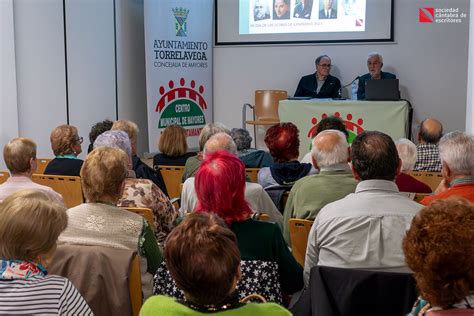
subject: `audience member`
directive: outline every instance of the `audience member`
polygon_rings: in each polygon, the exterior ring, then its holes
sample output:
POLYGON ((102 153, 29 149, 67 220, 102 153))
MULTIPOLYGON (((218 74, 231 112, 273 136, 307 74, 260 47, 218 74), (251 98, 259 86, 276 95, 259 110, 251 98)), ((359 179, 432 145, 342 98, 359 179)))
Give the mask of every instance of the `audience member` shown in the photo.
POLYGON ((285 20, 290 19, 290 0, 274 0, 273 20, 285 20))
POLYGON ((442 199, 452 196, 461 196, 474 203, 474 136, 459 131, 455 131, 447 134, 441 138, 438 146, 442 164, 442 169, 441 171, 443 178, 434 195, 426 197, 420 202, 426 205, 435 200, 442 199))
POLYGON ((443 127, 441 123, 437 119, 429 118, 421 122, 420 127, 418 134, 418 140, 419 144, 417 147, 417 161, 415 164, 414 170, 418 171, 422 171, 437 172, 441 171, 441 161, 439 156, 438 143, 443 135, 443 127))
POLYGON ((97 123, 93 125, 90 131, 89 135, 89 139, 90 143, 88 147, 88 153, 89 153, 94 149, 93 144, 97 137, 104 132, 109 130, 113 127, 113 122, 107 119, 105 120, 97 123))
POLYGON ((313 139, 312 154, 314 167, 320 170, 319 174, 305 177, 297 181, 291 190, 290 194, 285 207, 283 224, 284 228, 284 236, 287 242, 290 243, 289 223, 288 222, 290 218, 294 218, 314 220, 319 211, 327 204, 343 198, 347 195, 354 192, 357 184, 353 176, 348 163, 350 159, 349 146, 347 142, 346 137, 343 133, 337 130, 325 130, 320 133, 313 139))
MULTIPOLYGON (((258 213, 265 213, 269 215, 272 221, 274 221, 280 225, 282 224, 282 215, 275 206, 269 196, 258 183, 245 182, 245 197, 250 205, 251 209, 258 213)), ((217 133, 210 138, 206 143, 204 147, 204 159, 208 155, 218 151, 226 151, 236 156, 237 151, 235 143, 229 135, 225 133, 217 133)), ((195 178, 191 177, 184 182, 181 197, 181 214, 194 211, 198 201, 195 188, 195 178)))
POLYGON ((4 160, 11 176, 6 181, 6 182, 0 185, 0 201, 4 200, 8 196, 18 191, 26 189, 33 189, 42 191, 48 195, 52 199, 59 203, 63 203, 63 197, 58 193, 49 187, 37 184, 32 181, 32 174, 36 172, 37 167, 36 150, 37 148, 35 143, 30 138, 14 138, 4 146, 3 153, 4 160))
POLYGON ((326 55, 321 55, 315 60, 316 70, 314 74, 307 75, 301 78, 294 95, 296 97, 326 98, 335 98, 339 97, 339 93, 341 86, 340 80, 337 78, 329 74, 331 67, 331 59, 326 55))
POLYGON ((150 208, 154 216, 154 231, 157 241, 162 245, 168 234, 174 227, 175 222, 179 215, 178 211, 174 208, 169 199, 151 180, 145 179, 136 179, 132 169, 131 146, 128 135, 122 131, 107 131, 98 136, 94 144, 94 148, 103 147, 109 147, 121 149, 128 155, 128 175, 124 182, 121 197, 117 202, 117 206, 122 207, 131 207, 150 208))
POLYGON ((238 157, 225 151, 219 151, 212 154, 207 153, 196 175, 195 183, 198 202, 195 212, 211 212, 220 216, 237 236, 239 248, 243 260, 252 260, 273 261, 277 263, 283 293, 293 293, 301 289, 303 285, 302 272, 301 266, 297 263, 286 245, 280 230, 276 223, 258 221, 250 218, 252 211, 248 203, 245 199, 245 167, 238 157))
POLYGON ((94 245, 117 248, 135 250, 147 261, 142 260, 142 287, 145 297, 151 295, 152 283, 152 277, 162 260, 162 256, 155 237, 152 230, 141 216, 115 206, 122 195, 122 187, 127 175, 127 163, 129 158, 125 152, 119 149, 106 147, 100 147, 93 150, 85 159, 81 172, 81 182, 86 202, 68 210, 69 223, 67 228, 59 237, 59 242, 69 244, 94 245))
POLYGON ((161 295, 154 296, 147 300, 141 310, 141 315, 198 315, 219 314, 226 315, 230 313, 234 315, 292 315, 282 307, 274 303, 256 304, 245 304, 239 301, 236 285, 241 275, 240 268, 240 254, 235 234, 227 228, 224 222, 216 214, 196 213, 187 216, 181 224, 173 230, 167 239, 165 250, 165 259, 170 273, 177 285, 185 294, 185 300, 181 301, 161 295))
POLYGON ((365 89, 366 81, 369 80, 392 79, 396 79, 396 76, 394 74, 387 72, 382 72, 381 70, 383 66, 383 58, 381 54, 375 52, 368 54, 367 61, 367 65, 369 73, 367 73, 359 77, 358 83, 357 98, 359 100, 365 100, 365 89))
POLYGON ((133 122, 124 120, 115 121, 112 127, 112 130, 121 130, 127 133, 130 139, 131 144, 132 148, 132 155, 133 169, 135 173, 137 178, 141 178, 148 179, 152 181, 168 196, 168 193, 163 179, 160 173, 155 171, 147 165, 141 161, 141 160, 137 155, 137 139, 139 130, 137 125, 133 122))
POLYGON ((49 162, 43 174, 73 176, 79 176, 80 170, 84 161, 76 157, 82 152, 81 145, 84 139, 78 135, 78 131, 76 127, 69 125, 61 125, 52 130, 50 137, 51 145, 55 158, 49 162))
POLYGON ((310 19, 312 10, 313 0, 300 0, 295 5, 293 17, 298 18, 310 19))
MULTIPOLYGON (((352 139, 349 139, 349 134, 346 129, 346 127, 343 121, 340 117, 333 116, 329 116, 324 118, 318 123, 317 122, 316 128, 312 136, 310 137, 315 137, 321 132, 328 129, 337 130, 341 131, 345 136, 348 142, 351 143, 352 139)), ((303 163, 312 163, 312 155, 311 151, 305 155, 301 161, 303 163)))
POLYGON ((265 188, 272 186, 292 186, 298 180, 303 177, 316 173, 316 170, 308 163, 301 163, 298 161, 300 140, 299 139, 299 129, 292 123, 288 122, 286 123, 281 123, 271 126, 267 131, 264 140, 273 158, 274 162, 273 166, 261 168, 258 174, 258 182, 265 188))
POLYGON ((422 209, 414 219, 403 241, 403 247, 407 264, 414 273, 419 291, 420 296, 409 316, 418 316, 438 314, 434 311, 448 309, 448 313, 438 312, 443 315, 457 315, 456 310, 469 308, 471 312, 474 307, 474 205, 461 198, 452 198, 444 200, 437 201, 422 209))
POLYGON ((415 144, 409 140, 405 138, 400 138, 396 143, 397 151, 402 163, 401 172, 397 177, 395 181, 397 185, 400 192, 425 193, 430 193, 432 192, 431 188, 427 185, 408 174, 408 172, 412 171, 417 159, 417 149, 415 144))
POLYGON ((204 149, 205 144, 212 135, 222 132, 230 134, 230 131, 221 123, 217 122, 215 123, 209 123, 204 126, 201 131, 199 137, 199 141, 198 139, 199 144, 200 152, 195 156, 188 158, 186 162, 185 167, 184 173, 182 178, 182 182, 184 182, 189 178, 194 176, 198 169, 203 158, 202 152, 204 149))
POLYGON ((268 167, 273 164, 273 159, 269 153, 265 151, 261 150, 255 149, 250 148, 252 140, 252 138, 249 133, 246 129, 238 128, 233 128, 231 131, 231 136, 235 143, 237 147, 237 154, 240 159, 244 162, 246 168, 257 168, 268 167))
POLYGON ((153 165, 156 171, 158 167, 160 165, 185 166, 186 161, 189 157, 196 156, 196 152, 187 152, 188 148, 186 131, 183 127, 174 124, 169 126, 165 128, 160 137, 158 147, 160 153, 156 154, 153 159, 153 165))
POLYGON ((5 315, 31 315, 35 314, 60 315, 94 315, 79 292, 68 279, 54 275, 48 275, 47 269, 56 249, 56 242, 59 235, 67 226, 68 219, 63 205, 57 203, 41 191, 33 190, 23 190, 12 195, 5 199, 0 205, 0 314, 5 315))
POLYGON ((404 257, 401 247, 403 237, 413 218, 422 206, 399 193, 398 189, 394 181, 400 171, 401 165, 395 144, 389 136, 380 132, 372 131, 364 131, 356 137, 352 145, 352 168, 355 179, 359 181, 355 193, 351 194, 340 200, 328 204, 318 213, 309 235, 304 271, 305 282, 309 281, 310 269, 316 265, 320 265, 347 268, 381 268, 404 267, 405 263, 404 257))

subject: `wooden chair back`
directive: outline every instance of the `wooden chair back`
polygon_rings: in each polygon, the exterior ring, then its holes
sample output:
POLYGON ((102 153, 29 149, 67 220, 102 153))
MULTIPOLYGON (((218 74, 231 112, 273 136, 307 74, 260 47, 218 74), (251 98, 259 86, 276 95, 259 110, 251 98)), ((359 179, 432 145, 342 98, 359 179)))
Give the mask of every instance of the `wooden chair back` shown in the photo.
POLYGON ((258 183, 258 173, 260 169, 261 168, 245 168, 245 172, 247 177, 254 183, 258 183))
POLYGON ((295 258, 297 262, 304 266, 306 252, 306 248, 310 231, 314 221, 302 219, 290 219, 289 222, 290 239, 291 243, 292 253, 295 258))
POLYGON ((152 229, 155 230, 155 226, 154 217, 152 210, 149 208, 128 207, 127 207, 123 207, 127 210, 134 213, 139 215, 143 217, 147 222, 152 229))
POLYGON ((138 316, 142 305, 142 289, 141 278, 140 261, 140 257, 137 255, 135 255, 132 262, 130 274, 129 279, 129 287, 131 304, 133 316, 138 316))
POLYGON ((74 176, 43 175, 39 174, 32 174, 32 181, 39 184, 47 186, 51 188, 57 192, 62 195, 66 207, 69 208, 76 206, 83 203, 84 199, 81 184, 80 177, 74 176))
POLYGON ((281 90, 255 90, 255 104, 254 109, 255 117, 255 121, 247 121, 248 124, 259 125, 273 125, 279 123, 279 115, 278 111, 279 101, 287 98, 287 91, 281 90))
POLYGON ((434 192, 440 183, 443 179, 443 178, 440 172, 436 172, 416 171, 412 171, 408 173, 410 175, 419 181, 424 183, 429 186, 432 190, 434 192))
POLYGON ((164 180, 168 194, 170 198, 175 198, 180 197, 180 186, 182 177, 184 173, 184 166, 172 166, 160 165, 158 168, 164 180))
POLYGON ((36 174, 44 174, 44 172, 47 166, 52 159, 53 158, 37 158, 37 167, 36 174))
POLYGON ((414 199, 415 202, 420 203, 425 197, 431 195, 428 193, 416 193, 414 199))
POLYGON ((0 171, 0 184, 4 183, 9 177, 10 176, 8 171, 0 171))

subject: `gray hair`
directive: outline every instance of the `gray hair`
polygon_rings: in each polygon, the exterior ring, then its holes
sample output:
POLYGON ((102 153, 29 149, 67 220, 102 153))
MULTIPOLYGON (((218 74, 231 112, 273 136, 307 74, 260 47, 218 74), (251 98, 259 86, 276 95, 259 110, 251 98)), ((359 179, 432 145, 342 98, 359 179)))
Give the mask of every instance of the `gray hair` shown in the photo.
POLYGON ((455 131, 447 134, 442 137, 438 145, 441 161, 447 164, 454 175, 470 176, 474 176, 474 136, 468 134, 460 131, 455 131))
POLYGON ((381 54, 377 52, 372 52, 370 53, 369 53, 367 57, 367 61, 371 58, 375 57, 376 58, 383 64, 383 58, 381 54))
POLYGON ((407 172, 413 170, 413 168, 417 160, 417 149, 415 144, 411 141, 405 138, 401 138, 395 142, 397 148, 398 154, 402 162, 402 172, 407 172))
POLYGON ((206 143, 204 149, 204 157, 208 154, 216 152, 220 150, 225 150, 235 155, 237 155, 237 147, 231 136, 229 134, 221 132, 214 135, 210 137, 208 141, 206 143))
POLYGON ((231 136, 235 143, 238 151, 249 149, 251 145, 252 139, 252 138, 249 133, 246 129, 238 128, 233 128, 231 131, 231 136))
POLYGON ((213 135, 221 132, 226 133, 230 135, 230 131, 229 130, 224 124, 218 122, 214 123, 209 123, 204 126, 199 136, 199 144, 201 152, 204 148, 205 144, 210 138, 213 135))
POLYGON ((94 142, 94 149, 101 147, 106 147, 117 148, 123 150, 130 158, 132 153, 131 148, 131 144, 130 139, 127 133, 121 130, 109 130, 99 135, 94 142))
POLYGON ((347 142, 345 134, 338 130, 329 129, 321 132, 313 139, 312 143, 312 147, 311 154, 313 158, 317 163, 320 168, 328 167, 334 165, 343 163, 347 163, 349 156, 348 149, 349 145, 347 142), (318 144, 318 140, 329 134, 335 134, 338 138, 337 142, 331 145, 327 146, 323 146, 323 148, 319 148, 318 144))

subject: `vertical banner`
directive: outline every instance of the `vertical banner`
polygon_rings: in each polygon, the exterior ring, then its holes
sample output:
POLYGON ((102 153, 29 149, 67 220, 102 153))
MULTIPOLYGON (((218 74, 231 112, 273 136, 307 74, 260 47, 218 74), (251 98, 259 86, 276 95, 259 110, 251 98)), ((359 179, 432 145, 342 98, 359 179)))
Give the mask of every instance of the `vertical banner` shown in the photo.
POLYGON ((172 124, 180 125, 186 129, 188 137, 188 147, 193 148, 198 147, 198 136, 205 123, 212 122, 212 22, 213 0, 144 0, 145 41, 147 92, 147 106, 149 137, 149 152, 156 151, 156 144, 163 129, 172 124))

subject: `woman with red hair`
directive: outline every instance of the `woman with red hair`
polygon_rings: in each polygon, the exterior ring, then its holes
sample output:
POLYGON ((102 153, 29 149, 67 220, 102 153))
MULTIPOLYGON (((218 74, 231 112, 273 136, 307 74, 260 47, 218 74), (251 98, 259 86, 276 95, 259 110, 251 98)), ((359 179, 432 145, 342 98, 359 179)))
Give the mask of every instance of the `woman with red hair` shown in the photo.
POLYGON ((291 294, 303 288, 302 268, 293 257, 285 243, 279 227, 273 223, 254 220, 250 218, 252 212, 244 196, 245 184, 245 167, 241 160, 236 156, 225 151, 219 151, 212 154, 206 155, 206 159, 202 162, 195 179, 195 187, 198 199, 198 203, 195 212, 207 212, 214 213, 221 217, 236 235, 242 260, 252 260, 273 261, 277 263, 283 293, 291 294))
POLYGON ((298 128, 292 123, 287 122, 274 125, 267 130, 264 140, 274 160, 274 164, 269 167, 261 168, 258 174, 258 181, 264 188, 272 186, 291 186, 302 177, 317 173, 310 163, 301 163, 298 161, 300 141, 298 128))

